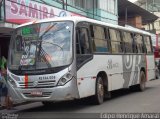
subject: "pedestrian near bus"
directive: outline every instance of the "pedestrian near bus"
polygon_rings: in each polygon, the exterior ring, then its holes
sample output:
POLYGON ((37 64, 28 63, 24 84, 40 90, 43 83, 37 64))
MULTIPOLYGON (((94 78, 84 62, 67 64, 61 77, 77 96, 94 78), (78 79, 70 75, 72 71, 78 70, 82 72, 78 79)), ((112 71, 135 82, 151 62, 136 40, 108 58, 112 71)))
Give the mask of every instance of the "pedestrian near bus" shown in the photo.
POLYGON ((0 66, 2 81, 3 83, 1 88, 2 94, 2 95, 1 99, 2 99, 3 96, 4 98, 4 100, 2 100, 1 101, 1 105, 6 108, 9 109, 12 107, 12 102, 8 94, 7 81, 6 82, 7 78, 7 71, 6 67, 7 65, 7 61, 5 57, 4 56, 0 58, 0 66))

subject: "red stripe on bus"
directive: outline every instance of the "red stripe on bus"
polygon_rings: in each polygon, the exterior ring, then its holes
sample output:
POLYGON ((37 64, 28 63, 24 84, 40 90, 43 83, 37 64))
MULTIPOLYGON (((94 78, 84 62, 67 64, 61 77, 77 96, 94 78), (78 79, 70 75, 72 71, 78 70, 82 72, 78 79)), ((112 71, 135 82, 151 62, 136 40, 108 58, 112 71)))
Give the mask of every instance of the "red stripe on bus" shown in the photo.
POLYGON ((25 75, 25 88, 28 88, 28 75, 25 75))
POLYGON ((148 66, 147 55, 145 55, 146 63, 146 82, 148 79, 148 66))

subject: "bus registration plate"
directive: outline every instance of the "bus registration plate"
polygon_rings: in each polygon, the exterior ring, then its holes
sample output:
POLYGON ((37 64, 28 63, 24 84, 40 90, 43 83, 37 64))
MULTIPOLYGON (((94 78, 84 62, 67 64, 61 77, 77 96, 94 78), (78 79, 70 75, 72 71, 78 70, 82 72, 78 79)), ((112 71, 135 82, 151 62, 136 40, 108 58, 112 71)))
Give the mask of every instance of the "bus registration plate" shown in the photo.
POLYGON ((42 96, 42 92, 40 91, 32 91, 31 94, 33 96, 42 96))

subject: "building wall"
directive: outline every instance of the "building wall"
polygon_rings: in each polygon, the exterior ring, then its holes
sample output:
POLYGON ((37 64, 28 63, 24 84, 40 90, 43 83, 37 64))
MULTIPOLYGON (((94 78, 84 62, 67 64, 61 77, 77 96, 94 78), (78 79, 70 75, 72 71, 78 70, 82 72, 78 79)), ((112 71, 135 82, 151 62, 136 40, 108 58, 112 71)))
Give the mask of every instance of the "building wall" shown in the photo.
MULTIPOLYGON (((11 0, 14 1, 14 4, 21 5, 21 3, 25 4, 27 7, 29 6, 32 1, 35 2, 37 2, 41 4, 46 4, 47 6, 56 8, 61 9, 61 10, 70 12, 81 15, 85 17, 87 17, 103 21, 115 24, 118 24, 118 15, 117 0, 43 0, 11 0)), ((1 14, 3 15, 1 15, 2 17, 0 18, 4 19, 5 14, 4 16, 2 13, 4 13, 4 7, 2 7, 1 14)), ((10 0, 6 0, 4 1, 8 1, 10 0)), ((28 9, 30 8, 26 8, 28 9)))
MULTIPOLYGON (((160 18, 158 19, 153 23, 150 23, 144 26, 145 29, 149 31, 155 31, 156 34, 160 34, 160 18)), ((160 16, 160 12, 155 12, 154 14, 158 16, 159 18, 160 16)))
POLYGON ((98 5, 97 12, 98 10, 101 17, 101 19, 99 20, 103 21, 115 24, 118 24, 118 5, 117 0, 100 0, 98 1, 98 5))
MULTIPOLYGON (((137 5, 151 12, 159 17, 160 17, 160 0, 138 0, 136 3, 137 5)), ((153 33, 160 34, 160 19, 157 20, 153 23, 148 23, 148 24, 144 26, 145 30, 152 31, 153 33)))
POLYGON ((138 15, 130 17, 127 18, 127 21, 126 21, 126 18, 123 17, 119 18, 119 25, 124 26, 127 24, 128 25, 132 26, 132 27, 136 27, 136 28, 142 29, 144 27, 142 26, 142 17, 138 15), (126 22, 127 22, 127 23, 126 22))
POLYGON ((118 15, 117 0, 68 0, 68 4, 72 5, 72 7, 67 7, 67 10, 74 12, 79 13, 87 17, 99 20, 106 22, 112 23, 114 24, 118 24, 118 15), (80 10, 82 11, 78 11, 78 9, 80 10), (74 8, 75 7, 77 8, 74 8))
POLYGON ((0 1, 0 20, 1 22, 4 18, 4 6, 3 8, 4 2, 1 0, 0 1))

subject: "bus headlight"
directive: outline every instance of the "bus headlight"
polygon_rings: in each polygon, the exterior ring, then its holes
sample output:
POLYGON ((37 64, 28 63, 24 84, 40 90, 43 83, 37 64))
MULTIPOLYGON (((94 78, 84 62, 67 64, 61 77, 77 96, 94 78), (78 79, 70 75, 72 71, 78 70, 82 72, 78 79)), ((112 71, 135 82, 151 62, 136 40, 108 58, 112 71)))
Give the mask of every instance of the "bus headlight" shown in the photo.
POLYGON ((64 85, 71 80, 73 76, 71 75, 73 74, 68 73, 66 74, 59 80, 58 85, 59 86, 63 86, 64 85))
POLYGON ((14 87, 18 87, 17 86, 14 80, 9 76, 8 75, 7 79, 10 84, 14 87))

